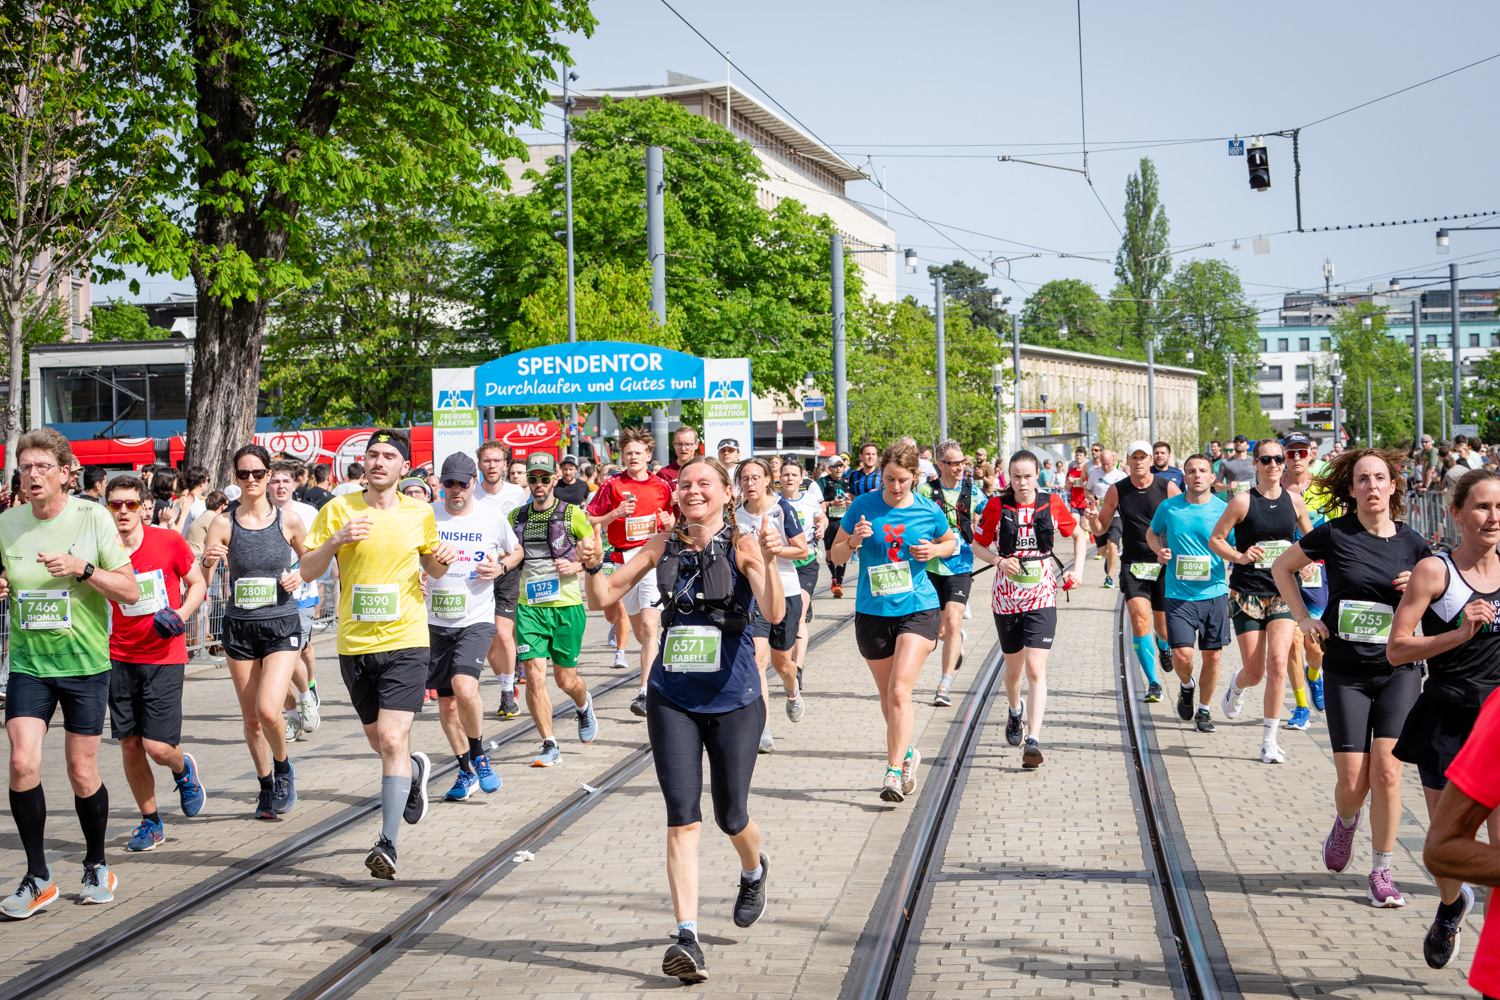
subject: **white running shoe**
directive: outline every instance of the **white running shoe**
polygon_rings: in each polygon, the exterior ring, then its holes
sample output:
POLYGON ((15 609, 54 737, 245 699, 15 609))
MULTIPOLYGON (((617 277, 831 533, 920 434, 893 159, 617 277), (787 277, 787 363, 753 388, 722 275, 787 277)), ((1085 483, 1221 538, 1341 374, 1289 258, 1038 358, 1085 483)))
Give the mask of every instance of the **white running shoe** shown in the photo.
POLYGON ((302 730, 306 733, 312 733, 319 727, 321 720, 316 700, 310 692, 299 699, 297 712, 300 718, 302 730))
POLYGON ((626 669, 628 665, 626 654, 624 650, 616 649, 614 653, 613 669, 626 669))
POLYGON ((1280 764, 1285 763, 1285 755, 1277 743, 1273 741, 1264 741, 1261 746, 1260 757, 1261 762, 1267 764, 1280 764))
POLYGON ((1232 720, 1237 718, 1243 709, 1245 692, 1241 691, 1236 695, 1232 684, 1226 688, 1221 701, 1221 708, 1226 718, 1232 720))
POLYGON ((285 741, 289 744, 302 739, 305 734, 304 726, 301 717, 297 711, 283 711, 285 730, 285 741))

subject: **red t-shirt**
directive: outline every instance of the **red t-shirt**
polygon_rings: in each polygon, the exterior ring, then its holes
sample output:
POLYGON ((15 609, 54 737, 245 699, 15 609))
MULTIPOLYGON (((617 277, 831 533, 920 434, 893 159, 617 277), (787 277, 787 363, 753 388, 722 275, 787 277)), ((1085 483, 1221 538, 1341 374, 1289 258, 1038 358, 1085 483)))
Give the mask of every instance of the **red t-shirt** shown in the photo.
POLYGON ((154 609, 149 606, 148 587, 153 594, 159 586, 167 606, 180 610, 183 599, 183 580, 191 570, 195 557, 182 535, 171 529, 146 526, 140 547, 130 555, 131 564, 141 585, 143 601, 129 607, 142 613, 128 615, 121 606, 112 602, 112 627, 110 639, 111 659, 141 664, 185 664, 188 660, 185 635, 164 639, 157 635, 153 626, 154 609), (153 579, 158 571, 161 579, 153 579))
MULTIPOLYGON (((1487 698, 1467 741, 1445 772, 1447 779, 1466 795, 1489 810, 1500 806, 1500 688, 1487 698)), ((1500 915, 1495 923, 1485 921, 1470 970, 1469 984, 1481 993, 1490 996, 1500 995, 1500 915)))
MULTIPOLYGON (((992 611, 1001 614, 1012 614, 1056 606, 1056 582, 1050 557, 1040 560, 1040 578, 1034 583, 1017 583, 1005 576, 999 576, 992 590, 992 611)), ((1001 496, 995 496, 984 508, 980 523, 975 533, 975 541, 993 548, 1004 505, 1001 496)), ((1032 528, 1036 507, 1035 503, 1017 508, 1019 533, 1016 556, 1050 556, 1035 549, 1035 538, 1032 528)), ((1077 528, 1077 520, 1058 494, 1047 494, 1047 501, 1054 526, 1054 541, 1071 535, 1077 528)))
POLYGON ((633 480, 625 473, 618 473, 604 482, 594 496, 587 509, 590 515, 597 517, 610 513, 622 503, 626 496, 634 495, 636 502, 634 513, 627 517, 623 515, 610 522, 607 530, 610 544, 618 552, 642 546, 661 526, 658 516, 661 512, 670 512, 672 508, 672 487, 656 475, 648 474, 644 480, 633 480))
POLYGON ((1087 486, 1088 474, 1087 469, 1070 466, 1067 470, 1067 485, 1070 491, 1070 506, 1075 509, 1084 509, 1087 505, 1087 486))
POLYGON ((680 474, 680 467, 674 458, 674 461, 662 467, 656 474, 660 478, 667 483, 669 487, 675 489, 676 484, 680 474))

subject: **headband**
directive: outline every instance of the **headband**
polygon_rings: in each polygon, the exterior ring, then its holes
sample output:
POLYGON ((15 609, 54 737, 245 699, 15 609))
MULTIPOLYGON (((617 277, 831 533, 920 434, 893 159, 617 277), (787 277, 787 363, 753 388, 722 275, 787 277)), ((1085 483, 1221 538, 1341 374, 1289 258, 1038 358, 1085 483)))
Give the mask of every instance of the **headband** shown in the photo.
POLYGON ((410 462, 410 447, 402 438, 391 431, 385 430, 377 430, 371 437, 367 445, 382 444, 388 445, 395 449, 401 454, 403 461, 410 462))

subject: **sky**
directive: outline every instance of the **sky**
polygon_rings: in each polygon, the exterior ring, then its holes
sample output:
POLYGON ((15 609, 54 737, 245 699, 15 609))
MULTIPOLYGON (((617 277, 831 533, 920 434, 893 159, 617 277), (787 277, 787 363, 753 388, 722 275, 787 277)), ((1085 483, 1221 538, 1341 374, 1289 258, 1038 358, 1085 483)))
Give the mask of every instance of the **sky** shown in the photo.
MULTIPOLYGON (((1347 113, 1356 106, 1500 52, 1500 5, 1460 0, 1440 6, 1441 20, 1417 18, 1410 4, 1264 1, 1254 5, 1189 2, 941 2, 937 3, 669 0, 678 12, 740 67, 734 81, 773 108, 778 101, 809 130, 876 179, 884 177, 899 246, 916 248, 924 265, 962 259, 996 274, 993 285, 1018 301, 1048 279, 1079 278, 1110 290, 1126 178, 1148 154, 1157 168, 1176 261, 1213 257, 1232 263, 1261 307, 1273 308, 1287 290, 1322 288, 1325 257, 1335 265, 1334 286, 1359 291, 1390 277, 1446 276, 1448 262, 1460 263, 1465 286, 1500 286, 1500 231, 1453 232, 1451 256, 1434 253, 1435 229, 1500 223, 1499 218, 1297 234, 1291 139, 1268 135, 1272 188, 1251 191, 1244 158, 1228 156, 1227 139, 1299 128, 1303 228, 1377 223, 1500 210, 1494 96, 1500 92, 1500 58, 1347 113), (1079 173, 995 160, 1001 153, 1080 169, 1086 128, 1089 180, 1079 173), (1251 240, 1269 236, 1270 253, 1254 255, 1251 240)), ((726 78, 724 60, 660 0, 596 0, 593 35, 568 38, 581 88, 665 83, 668 69, 717 82, 726 78)), ((141 276, 143 301, 190 289, 190 283, 141 276)), ((925 298, 932 293, 924 269, 900 277, 899 290, 925 298)), ((883 194, 874 182, 855 181, 847 196, 879 208, 883 194)), ((113 284, 96 290, 96 298, 129 293, 113 284)), ((524 130, 530 142, 557 138, 524 130)))

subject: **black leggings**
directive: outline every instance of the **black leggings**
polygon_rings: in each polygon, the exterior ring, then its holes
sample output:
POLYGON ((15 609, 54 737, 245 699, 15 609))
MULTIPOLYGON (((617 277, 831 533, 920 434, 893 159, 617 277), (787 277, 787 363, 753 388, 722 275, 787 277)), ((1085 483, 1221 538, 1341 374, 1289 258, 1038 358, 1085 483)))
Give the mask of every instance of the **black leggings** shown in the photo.
POLYGON ((701 822, 702 758, 706 750, 709 761, 711 795, 717 826, 731 837, 741 832, 749 824, 748 795, 766 717, 765 701, 758 696, 749 704, 726 713, 703 713, 684 710, 666 699, 653 687, 647 691, 647 724, 657 778, 666 802, 668 827, 679 827, 701 822))
POLYGON ((1420 670, 1410 666, 1399 667, 1390 673, 1364 677, 1333 673, 1324 667, 1326 717, 1332 752, 1369 753, 1374 738, 1399 739, 1408 714, 1421 692, 1422 678, 1420 670))

